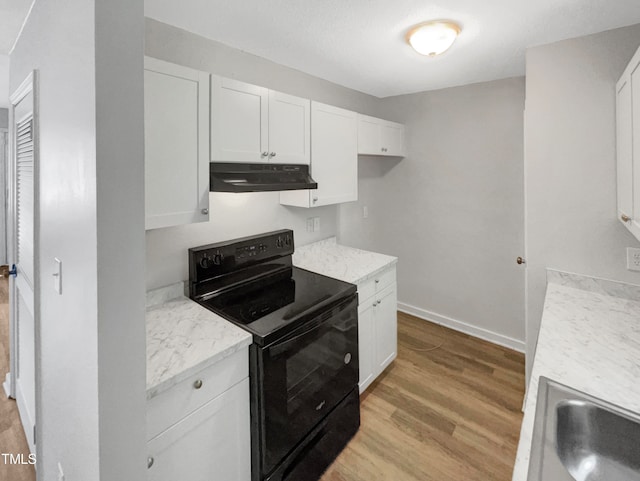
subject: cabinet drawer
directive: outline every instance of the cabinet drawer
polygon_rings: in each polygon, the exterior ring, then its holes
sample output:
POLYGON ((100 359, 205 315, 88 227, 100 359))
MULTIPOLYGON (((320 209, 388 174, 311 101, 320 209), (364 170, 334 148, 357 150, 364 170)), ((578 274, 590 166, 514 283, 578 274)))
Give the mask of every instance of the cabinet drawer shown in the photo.
POLYGON ((358 285, 358 290, 359 302, 361 303, 378 292, 396 282, 396 268, 394 266, 380 272, 374 277, 358 285))
POLYGON ((159 434, 189 414, 242 380, 248 377, 248 349, 245 348, 219 362, 200 371, 147 401, 147 440, 151 439, 159 434), (201 388, 196 388, 196 383, 201 384, 201 388))
POLYGON ((251 481, 250 411, 249 392, 249 379, 245 379, 206 404, 158 436, 148 442, 148 481, 251 481))

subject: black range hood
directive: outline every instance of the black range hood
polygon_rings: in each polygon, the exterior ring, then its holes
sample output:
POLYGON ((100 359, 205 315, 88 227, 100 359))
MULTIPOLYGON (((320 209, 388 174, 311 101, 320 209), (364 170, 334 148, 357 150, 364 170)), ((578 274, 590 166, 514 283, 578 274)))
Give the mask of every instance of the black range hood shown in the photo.
POLYGON ((311 178, 308 165, 300 164, 255 164, 220 162, 210 163, 210 191, 221 192, 250 192, 316 189, 318 184, 311 178))

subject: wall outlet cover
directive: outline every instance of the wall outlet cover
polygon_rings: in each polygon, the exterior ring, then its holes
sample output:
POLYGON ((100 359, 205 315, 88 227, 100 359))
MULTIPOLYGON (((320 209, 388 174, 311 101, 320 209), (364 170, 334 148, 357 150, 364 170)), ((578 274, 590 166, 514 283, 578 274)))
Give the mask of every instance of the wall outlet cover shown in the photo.
POLYGON ((314 232, 314 219, 312 218, 307 218, 306 223, 306 231, 309 232, 314 232))
POLYGON ((627 247, 627 269, 634 271, 640 271, 640 248, 635 248, 627 247))
POLYGON ((319 232, 320 230, 320 217, 314 217, 313 220, 313 231, 315 232, 319 232))

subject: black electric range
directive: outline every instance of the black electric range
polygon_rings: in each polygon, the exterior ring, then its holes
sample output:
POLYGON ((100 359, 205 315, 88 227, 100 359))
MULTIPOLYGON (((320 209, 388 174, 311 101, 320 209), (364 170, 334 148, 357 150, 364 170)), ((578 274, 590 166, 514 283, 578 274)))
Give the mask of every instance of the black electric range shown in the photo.
POLYGON ((250 349, 250 370, 252 433, 252 481, 311 481, 318 478, 359 428, 357 299, 356 286, 293 266, 291 256, 294 250, 293 232, 288 229, 189 249, 190 298, 251 333, 254 341, 250 349))

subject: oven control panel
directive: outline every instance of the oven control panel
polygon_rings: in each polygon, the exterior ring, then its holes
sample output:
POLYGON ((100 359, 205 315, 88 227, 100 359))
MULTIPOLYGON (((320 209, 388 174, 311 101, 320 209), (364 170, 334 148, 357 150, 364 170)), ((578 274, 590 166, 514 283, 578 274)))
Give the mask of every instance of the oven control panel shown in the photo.
POLYGON ((292 230, 281 230, 260 235, 231 240, 224 242, 206 245, 189 249, 189 274, 191 283, 200 282, 272 259, 285 258, 294 253, 294 239, 292 230))

